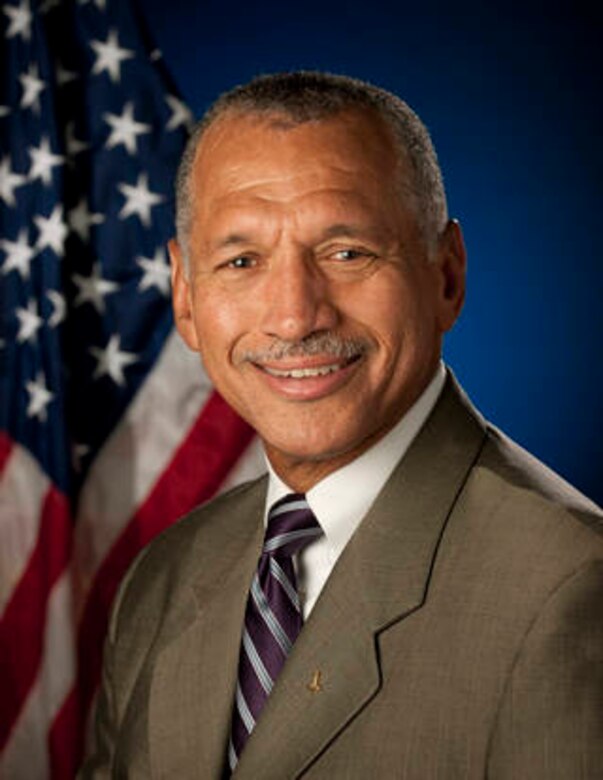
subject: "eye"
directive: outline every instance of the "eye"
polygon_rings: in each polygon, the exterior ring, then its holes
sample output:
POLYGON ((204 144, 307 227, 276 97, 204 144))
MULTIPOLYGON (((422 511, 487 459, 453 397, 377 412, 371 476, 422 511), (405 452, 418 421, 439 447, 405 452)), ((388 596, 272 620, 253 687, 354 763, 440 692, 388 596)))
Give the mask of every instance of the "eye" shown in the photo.
POLYGON ((247 269, 253 267, 255 264, 255 259, 248 255, 241 255, 236 257, 232 258, 225 262, 221 264, 220 268, 233 269, 237 270, 242 269, 247 269))
POLYGON ((319 257, 324 272, 330 277, 337 279, 347 279, 351 280, 359 278, 371 272, 377 268, 376 262, 379 256, 373 251, 364 246, 349 246, 341 245, 326 247, 319 257))
POLYGON ((334 253, 334 258, 339 259, 345 261, 352 261, 360 259, 364 259, 368 257, 372 257, 371 253, 364 250, 351 248, 347 248, 339 250, 334 253))
POLYGON ((335 249, 329 253, 327 259, 338 265, 351 267, 348 270, 364 268, 370 266, 377 257, 376 253, 364 247, 344 247, 339 249, 335 249))

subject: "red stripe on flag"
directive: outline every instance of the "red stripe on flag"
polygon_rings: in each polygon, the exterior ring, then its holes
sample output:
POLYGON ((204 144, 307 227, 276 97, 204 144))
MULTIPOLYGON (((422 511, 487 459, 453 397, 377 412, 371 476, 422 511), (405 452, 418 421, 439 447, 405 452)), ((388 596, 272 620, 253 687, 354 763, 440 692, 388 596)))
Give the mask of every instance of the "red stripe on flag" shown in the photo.
POLYGON ((75 777, 80 759, 79 746, 75 744, 75 737, 83 727, 82 718, 82 713, 79 708, 79 701, 72 691, 55 717, 48 734, 48 746, 50 761, 50 777, 54 780, 71 780, 75 777))
POLYGON ((236 414, 215 390, 208 399, 193 429, 176 453, 170 465, 136 515, 141 532, 139 548, 144 546, 159 532, 196 506, 212 497, 216 492, 255 435, 254 430, 236 414))
POLYGON ((8 460, 13 447, 13 443, 9 436, 4 433, 5 432, 0 432, 0 474, 2 474, 8 460))
POLYGON ((43 652, 48 600, 52 588, 68 564, 71 546, 72 528, 69 506, 65 496, 52 486, 46 494, 41 511, 41 517, 37 542, 26 568, 10 599, 0 622, 0 667, 3 673, 3 688, 0 698, 0 750, 2 750, 23 706, 40 664, 43 652))
MULTIPOLYGON (((64 706, 64 710, 87 713, 98 685, 102 662, 102 646, 107 627, 109 610, 119 583, 136 554, 155 536, 192 508, 213 496, 254 436, 254 430, 238 416, 217 393, 213 392, 203 408, 193 427, 147 498, 126 526, 101 565, 88 596, 78 632, 78 688, 72 690, 64 706)), ((83 749, 83 730, 80 730, 77 746, 76 764, 81 760, 83 749)), ((81 718, 82 729, 86 718, 81 718)))

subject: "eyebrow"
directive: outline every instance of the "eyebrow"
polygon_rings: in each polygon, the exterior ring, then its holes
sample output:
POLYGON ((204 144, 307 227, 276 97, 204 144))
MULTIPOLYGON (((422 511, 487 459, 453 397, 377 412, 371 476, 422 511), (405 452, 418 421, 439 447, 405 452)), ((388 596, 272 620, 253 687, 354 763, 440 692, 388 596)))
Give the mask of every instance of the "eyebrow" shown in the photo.
POLYGON ((215 243, 215 247, 218 249, 231 246, 235 246, 250 242, 251 240, 250 236, 245 234, 237 233, 231 233, 220 239, 215 243))
POLYGON ((336 223, 327 227, 321 234, 320 241, 325 241, 336 238, 353 238, 370 241, 383 240, 386 235, 386 231, 373 223, 360 224, 336 223))
POLYGON ((361 228, 345 223, 337 223, 330 226, 323 231, 322 238, 327 239, 343 235, 354 237, 366 235, 367 231, 366 227, 361 228))
MULTIPOLYGON (((322 231, 320 235, 320 241, 325 241, 334 238, 344 236, 355 238, 362 237, 375 233, 375 230, 366 226, 357 226, 347 223, 336 223, 329 226, 322 231)), ((253 243, 254 239, 249 234, 236 232, 237 233, 230 233, 219 239, 215 242, 214 247, 217 250, 234 246, 239 246, 244 244, 253 243)))

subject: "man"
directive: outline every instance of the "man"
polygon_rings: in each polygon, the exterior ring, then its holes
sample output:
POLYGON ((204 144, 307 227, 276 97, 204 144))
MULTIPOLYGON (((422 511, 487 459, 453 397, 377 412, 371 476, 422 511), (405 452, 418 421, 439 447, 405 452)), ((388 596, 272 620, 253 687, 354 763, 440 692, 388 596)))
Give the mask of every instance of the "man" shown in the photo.
POLYGON ((131 570, 116 603, 108 637, 95 752, 83 776, 219 778, 232 772, 242 780, 302 778, 512 779, 591 778, 603 776, 603 552, 601 514, 595 506, 484 422, 440 363, 442 337, 459 315, 465 291, 465 253, 459 225, 448 219, 441 176, 427 131, 409 108, 392 94, 350 79, 312 72, 262 77, 221 97, 194 134, 181 166, 178 185, 178 241, 171 244, 175 320, 186 343, 198 352, 221 394, 256 428, 265 446, 270 474, 199 509, 148 547, 131 570))

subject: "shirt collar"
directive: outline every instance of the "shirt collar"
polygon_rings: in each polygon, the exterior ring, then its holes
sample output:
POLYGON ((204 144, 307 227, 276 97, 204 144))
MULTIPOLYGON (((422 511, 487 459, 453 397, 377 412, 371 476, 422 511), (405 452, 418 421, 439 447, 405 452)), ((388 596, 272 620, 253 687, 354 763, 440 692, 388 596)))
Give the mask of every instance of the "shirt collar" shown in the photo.
MULTIPOLYGON (((432 380, 414 404, 395 426, 368 450, 353 461, 323 479, 307 492, 306 497, 309 504, 324 531, 329 546, 335 558, 347 543, 359 523, 366 514, 396 466, 408 449, 434 407, 444 387, 446 376, 444 365, 440 362, 432 380)), ((264 518, 266 524, 268 511, 274 502, 292 491, 276 474, 268 463, 269 481, 264 518)))

